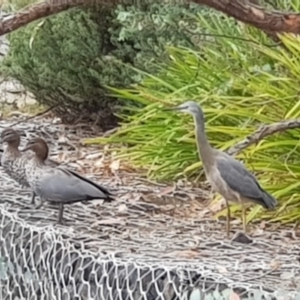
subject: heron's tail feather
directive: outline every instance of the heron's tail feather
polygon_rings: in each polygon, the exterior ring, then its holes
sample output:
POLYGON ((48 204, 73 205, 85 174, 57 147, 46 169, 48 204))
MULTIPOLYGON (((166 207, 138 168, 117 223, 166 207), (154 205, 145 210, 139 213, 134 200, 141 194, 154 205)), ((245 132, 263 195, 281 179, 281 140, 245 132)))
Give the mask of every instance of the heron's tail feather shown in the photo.
POLYGON ((274 209, 277 205, 278 201, 271 195, 265 191, 262 192, 262 197, 263 203, 264 208, 269 209, 274 209))

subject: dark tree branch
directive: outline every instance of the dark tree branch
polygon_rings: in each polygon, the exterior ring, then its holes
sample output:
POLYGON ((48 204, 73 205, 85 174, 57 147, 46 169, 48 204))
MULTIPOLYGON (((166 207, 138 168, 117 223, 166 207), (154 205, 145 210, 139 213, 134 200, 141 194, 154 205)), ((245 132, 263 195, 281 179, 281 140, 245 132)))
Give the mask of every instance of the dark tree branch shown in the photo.
MULTIPOLYGON (((187 0, 208 6, 224 13, 240 21, 257 27, 268 33, 286 32, 295 33, 300 33, 300 14, 294 13, 285 13, 277 11, 272 11, 259 6, 257 0, 187 0)), ((34 4, 21 10, 18 12, 8 17, 1 20, 0 25, 0 35, 6 34, 19 28, 31 22, 69 9, 75 7, 87 4, 88 5, 97 5, 114 4, 118 2, 117 0, 105 0, 101 1, 93 0, 50 0, 50 1, 34 4)))
POLYGON ((249 2, 248 0, 194 0, 192 1, 199 4, 203 4, 210 7, 222 12, 240 21, 254 26, 263 30, 267 32, 279 32, 300 33, 300 14, 296 13, 285 13, 277 11, 271 11, 249 2))
POLYGON ((12 15, 3 18, 0 22, 0 36, 6 34, 32 22, 45 17, 56 14, 60 12, 65 11, 72 8, 84 5, 98 5, 113 4, 117 1, 111 0, 112 1, 90 0, 51 0, 47 1, 38 3, 28 6, 12 15))
POLYGON ((62 3, 41 2, 41 3, 34 4, 19 11, 14 14, 4 18, 0 23, 0 35, 2 35, 13 31, 21 27, 30 23, 31 22, 39 19, 45 17, 61 12, 80 5, 87 1, 84 0, 78 0, 74 1, 62 1, 62 3))
POLYGON ((228 150, 226 152, 231 155, 235 155, 239 153, 246 148, 253 144, 257 143, 266 137, 273 134, 291 129, 300 128, 300 118, 295 120, 282 121, 280 122, 274 123, 270 125, 264 125, 262 126, 256 131, 252 134, 248 136, 243 140, 233 146, 228 150))

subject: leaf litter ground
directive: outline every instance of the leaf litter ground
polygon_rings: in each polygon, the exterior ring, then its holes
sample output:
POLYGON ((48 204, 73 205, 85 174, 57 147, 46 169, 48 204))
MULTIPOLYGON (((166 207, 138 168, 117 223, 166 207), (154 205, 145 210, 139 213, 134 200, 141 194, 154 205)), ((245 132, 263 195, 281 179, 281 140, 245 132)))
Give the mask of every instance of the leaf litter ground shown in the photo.
MULTIPOLYGON (((39 135, 49 142, 51 158, 72 169, 108 187, 116 196, 116 201, 109 204, 103 204, 102 200, 66 205, 64 215, 65 225, 56 225, 58 209, 47 202, 43 208, 36 210, 30 204, 30 190, 23 189, 6 176, 2 170, 0 187, 2 194, 0 205, 2 213, 13 214, 30 226, 46 228, 52 226, 57 233, 75 243, 79 243, 84 250, 93 253, 102 252, 123 259, 133 260, 142 264, 153 265, 159 264, 168 268, 186 267, 201 274, 202 282, 206 278, 233 288, 260 289, 277 294, 294 295, 300 288, 300 230, 295 226, 280 226, 263 223, 250 224, 250 239, 245 241, 240 233, 242 226, 238 220, 232 220, 232 235, 236 234, 236 239, 226 239, 225 220, 219 221, 212 217, 212 212, 221 209, 221 205, 217 204, 212 208, 208 206, 210 194, 207 190, 192 186, 187 182, 181 181, 171 184, 162 184, 149 181, 136 170, 125 163, 114 158, 105 147, 82 146, 79 140, 100 134, 87 125, 66 126, 61 124, 59 119, 39 118, 16 125, 15 129, 26 132, 27 138, 22 137, 21 149, 28 139, 39 135)), ((11 126, 18 119, 0 120, 0 127, 11 126)))

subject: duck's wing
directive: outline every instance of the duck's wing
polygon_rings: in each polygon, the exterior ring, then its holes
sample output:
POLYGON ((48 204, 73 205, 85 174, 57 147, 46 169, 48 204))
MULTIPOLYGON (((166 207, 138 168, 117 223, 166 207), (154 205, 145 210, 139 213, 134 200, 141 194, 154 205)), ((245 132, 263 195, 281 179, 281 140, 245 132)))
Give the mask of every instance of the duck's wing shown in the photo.
POLYGON ((46 171, 40 179, 39 185, 39 189, 42 196, 46 199, 50 201, 57 202, 70 203, 82 201, 86 201, 96 199, 103 199, 109 202, 113 200, 111 193, 105 188, 72 171, 62 168, 58 167, 56 168, 52 168, 46 171))
POLYGON ((106 188, 83 176, 76 172, 66 168, 60 167, 57 168, 66 173, 71 174, 75 177, 92 185, 103 192, 105 194, 110 195, 112 196, 113 194, 106 188))

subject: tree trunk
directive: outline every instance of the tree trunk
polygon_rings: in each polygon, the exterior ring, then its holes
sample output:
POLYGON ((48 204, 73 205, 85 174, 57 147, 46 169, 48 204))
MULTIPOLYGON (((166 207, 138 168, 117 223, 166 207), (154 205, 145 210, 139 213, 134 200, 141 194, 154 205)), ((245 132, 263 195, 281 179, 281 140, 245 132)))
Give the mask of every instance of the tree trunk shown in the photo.
MULTIPOLYGON (((296 34, 300 33, 300 14, 292 13, 284 13, 276 11, 270 11, 255 4, 257 0, 189 0, 196 3, 205 5, 220 11, 245 23, 250 24, 268 33, 287 32, 296 34)), ((78 6, 86 4, 95 4, 99 5, 112 4, 117 1, 91 0, 71 0, 55 1, 55 0, 34 4, 2 20, 0 24, 0 36, 15 30, 31 22, 69 9, 78 6)))

